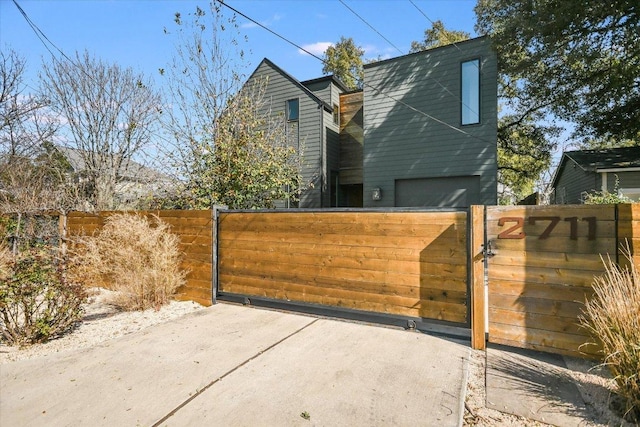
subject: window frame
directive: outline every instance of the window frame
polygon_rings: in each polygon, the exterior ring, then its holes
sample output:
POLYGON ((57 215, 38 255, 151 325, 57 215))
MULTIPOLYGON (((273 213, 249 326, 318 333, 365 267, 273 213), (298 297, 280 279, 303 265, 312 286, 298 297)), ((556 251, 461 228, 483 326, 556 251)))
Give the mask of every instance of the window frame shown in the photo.
POLYGON ((482 97, 481 86, 481 64, 482 62, 480 57, 476 57, 460 62, 460 120, 461 126, 469 126, 481 124, 481 101, 482 97), (477 88, 472 95, 477 95, 477 100, 469 99, 470 100, 465 99, 465 88, 466 84, 464 83, 470 81, 465 78, 466 74, 465 65, 475 63, 477 74, 472 75, 477 78, 477 88), (474 106, 478 108, 474 116, 465 120, 465 117, 474 113, 473 107, 474 106), (473 106, 468 104, 473 101, 473 106))
POLYGON ((299 98, 291 98, 286 101, 285 106, 285 113, 287 122, 297 122, 299 121, 300 113, 300 105, 299 98), (292 102, 294 102, 295 101, 297 107, 296 110, 296 114, 295 118, 291 118, 290 114, 291 110, 290 106, 292 102))

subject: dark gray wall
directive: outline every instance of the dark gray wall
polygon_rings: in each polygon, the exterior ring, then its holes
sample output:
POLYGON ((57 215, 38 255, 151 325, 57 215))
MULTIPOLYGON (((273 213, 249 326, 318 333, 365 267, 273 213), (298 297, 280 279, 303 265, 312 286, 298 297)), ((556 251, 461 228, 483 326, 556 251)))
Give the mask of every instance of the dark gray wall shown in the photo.
POLYGON ((601 191, 602 183, 599 175, 593 171, 587 171, 582 168, 571 160, 564 158, 557 177, 552 200, 552 204, 581 204, 583 201, 583 192, 601 191))
POLYGON ((279 70, 273 67, 268 63, 263 61, 252 75, 247 84, 254 79, 268 78, 267 89, 265 97, 270 103, 270 107, 274 114, 280 113, 284 115, 287 99, 299 98, 299 142, 304 158, 302 174, 305 183, 314 185, 310 188, 301 196, 300 207, 311 208, 321 208, 321 198, 323 167, 323 143, 324 133, 322 124, 323 116, 323 108, 301 86, 296 84, 279 70))
POLYGON ((364 207, 389 207, 395 204, 396 180, 427 179, 449 177, 479 179, 477 203, 493 205, 497 202, 497 58, 485 37, 462 42, 365 66, 364 105, 364 207), (461 126, 461 62, 477 58, 481 59, 480 94, 480 125, 461 126), (372 190, 377 187, 382 189, 383 199, 374 202, 371 197, 372 190))

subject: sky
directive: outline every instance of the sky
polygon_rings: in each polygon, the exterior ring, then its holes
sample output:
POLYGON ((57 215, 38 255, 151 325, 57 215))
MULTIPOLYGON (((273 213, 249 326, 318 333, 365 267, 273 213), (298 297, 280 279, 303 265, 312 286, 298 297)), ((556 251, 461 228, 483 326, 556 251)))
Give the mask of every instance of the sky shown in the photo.
MULTIPOLYGON (((473 10, 476 0, 412 0, 372 0, 226 0, 227 4, 295 43, 320 56, 329 44, 337 42, 341 36, 350 37, 365 50, 365 58, 392 57, 408 53, 412 40, 422 40, 425 29, 431 27, 431 21, 442 20, 448 29, 465 31, 474 36, 475 16, 473 10)), ((132 0, 16 0, 31 20, 55 47, 48 46, 59 60, 63 57, 56 49, 62 50, 68 57, 85 50, 98 58, 127 67, 156 79, 160 68, 166 68, 173 55, 175 37, 164 35, 164 29, 174 29, 173 15, 179 11, 184 17, 198 6, 208 9, 208 1, 132 0)), ((248 64, 243 73, 250 74, 265 56, 292 75, 302 81, 322 76, 322 63, 242 17, 238 17, 241 34, 247 37, 248 64)), ((0 0, 0 47, 4 50, 11 47, 26 59, 28 70, 25 82, 32 88, 37 87, 37 74, 42 60, 51 61, 51 54, 22 15, 12 0, 0 0)), ((232 12, 227 8, 224 15, 231 16, 232 12)))

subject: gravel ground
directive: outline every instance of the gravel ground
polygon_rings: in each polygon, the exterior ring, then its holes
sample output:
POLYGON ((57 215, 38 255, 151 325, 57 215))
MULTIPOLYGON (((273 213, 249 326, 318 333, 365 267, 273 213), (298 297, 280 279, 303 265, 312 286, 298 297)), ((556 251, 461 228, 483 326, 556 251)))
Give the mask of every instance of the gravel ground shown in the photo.
MULTIPOLYGON (((180 302, 174 301, 158 310, 124 312, 109 303, 113 292, 103 289, 98 289, 85 307, 84 321, 70 333, 46 343, 38 344, 23 348, 12 347, 0 343, 0 365, 17 361, 41 357, 49 354, 91 347, 108 340, 138 331, 158 323, 169 321, 204 307, 196 303, 186 301, 180 302)), ((579 389, 588 405, 593 407, 597 419, 585 420, 584 426, 632 426, 615 415, 609 408, 609 403, 614 384, 603 369, 595 367, 593 363, 585 360, 566 358, 568 372, 576 378, 579 389)), ((544 426, 547 424, 485 408, 485 354, 481 351, 473 351, 470 362, 464 421, 465 426, 544 426)))
POLYGON ((114 292, 104 289, 96 289, 89 301, 85 306, 85 313, 83 321, 77 328, 61 337, 44 343, 21 348, 0 343, 0 364, 39 357, 54 353, 92 347, 105 341, 138 331, 153 325, 171 320, 204 307, 196 303, 188 301, 173 301, 157 310, 134 311, 130 312, 122 311, 110 303, 112 296, 114 292))

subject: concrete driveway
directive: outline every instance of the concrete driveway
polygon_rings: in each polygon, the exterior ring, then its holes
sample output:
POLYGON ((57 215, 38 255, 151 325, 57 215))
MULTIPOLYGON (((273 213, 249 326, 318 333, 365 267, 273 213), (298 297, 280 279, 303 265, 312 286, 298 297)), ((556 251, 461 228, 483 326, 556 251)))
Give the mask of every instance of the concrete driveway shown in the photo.
POLYGON ((341 426, 373 425, 426 426, 461 426, 470 350, 467 346, 421 333, 226 304, 219 304, 173 321, 157 325, 93 348, 58 354, 53 356, 0 365, 0 425, 5 426, 198 426, 202 425, 245 426, 341 426))

